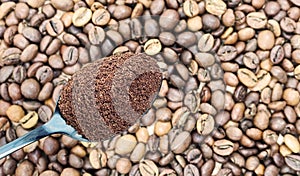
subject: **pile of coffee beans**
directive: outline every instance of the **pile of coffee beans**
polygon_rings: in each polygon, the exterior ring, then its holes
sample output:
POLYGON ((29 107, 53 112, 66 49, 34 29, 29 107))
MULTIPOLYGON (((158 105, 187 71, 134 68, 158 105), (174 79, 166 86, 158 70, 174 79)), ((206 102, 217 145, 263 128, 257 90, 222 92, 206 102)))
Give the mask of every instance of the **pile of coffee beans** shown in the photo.
POLYGON ((255 0, 124 0, 30 0, 11 1, 1 0, 0 11, 0 146, 12 141, 48 121, 51 117, 61 90, 70 77, 84 65, 102 57, 124 52, 145 53, 156 59, 163 73, 162 87, 151 109, 135 124, 124 133, 102 142, 80 142, 61 134, 52 135, 29 145, 0 160, 0 175, 60 175, 65 176, 114 175, 147 176, 188 175, 201 176, 246 175, 287 176, 300 174, 300 118, 300 65, 300 0, 279 0, 275 1, 255 0))

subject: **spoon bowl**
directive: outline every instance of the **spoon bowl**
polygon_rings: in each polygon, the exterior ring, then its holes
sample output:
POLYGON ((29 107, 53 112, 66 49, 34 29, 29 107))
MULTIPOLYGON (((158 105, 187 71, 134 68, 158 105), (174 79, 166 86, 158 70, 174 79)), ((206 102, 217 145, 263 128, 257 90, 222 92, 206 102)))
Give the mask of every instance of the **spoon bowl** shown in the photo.
POLYGON ((68 125, 61 115, 61 114, 59 109, 57 105, 54 113, 52 117, 48 122, 41 126, 33 130, 13 141, 1 147, 0 148, 0 159, 18 150, 23 147, 32 143, 44 137, 49 136, 49 135, 58 133, 65 134, 77 140, 87 142, 89 141, 81 136, 72 126, 68 125))

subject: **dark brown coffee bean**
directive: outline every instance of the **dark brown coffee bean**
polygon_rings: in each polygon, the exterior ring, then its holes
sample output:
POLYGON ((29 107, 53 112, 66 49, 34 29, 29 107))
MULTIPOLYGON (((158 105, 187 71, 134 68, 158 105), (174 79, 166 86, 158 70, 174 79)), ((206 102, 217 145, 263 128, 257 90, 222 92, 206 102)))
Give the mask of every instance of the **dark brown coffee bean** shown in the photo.
POLYGON ((132 10, 129 6, 123 5, 117 5, 113 13, 113 18, 114 16, 117 20, 121 20, 126 18, 130 16, 132 11, 132 10))
POLYGON ((194 44, 195 44, 197 38, 196 37, 194 33, 190 32, 182 32, 184 33, 180 33, 177 37, 177 43, 181 45, 181 46, 188 47, 194 44))
POLYGON ((280 45, 276 45, 278 46, 273 47, 270 54, 270 58, 273 63, 276 64, 280 63, 283 59, 284 57, 284 51, 282 46, 280 45))
POLYGON ((22 97, 20 87, 18 84, 14 83, 13 83, 9 85, 8 88, 8 93, 10 97, 13 101, 20 100, 22 97))
POLYGON ((209 160, 207 160, 203 165, 201 168, 201 175, 205 176, 209 176, 212 175, 213 169, 215 166, 215 161, 211 159, 209 160))

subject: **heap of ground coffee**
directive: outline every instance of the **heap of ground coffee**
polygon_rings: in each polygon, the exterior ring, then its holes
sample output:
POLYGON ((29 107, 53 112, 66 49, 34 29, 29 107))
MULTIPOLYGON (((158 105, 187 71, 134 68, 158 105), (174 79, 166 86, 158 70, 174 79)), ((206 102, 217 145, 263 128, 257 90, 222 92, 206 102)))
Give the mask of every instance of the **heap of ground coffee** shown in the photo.
POLYGON ((162 75, 156 61, 152 58, 144 54, 123 53, 101 59, 89 64, 85 65, 80 71, 73 75, 72 79, 63 88, 58 106, 63 117, 69 125, 73 126, 78 132, 91 141, 97 141, 106 139, 125 130, 133 124, 151 107, 151 104, 160 88, 162 75))

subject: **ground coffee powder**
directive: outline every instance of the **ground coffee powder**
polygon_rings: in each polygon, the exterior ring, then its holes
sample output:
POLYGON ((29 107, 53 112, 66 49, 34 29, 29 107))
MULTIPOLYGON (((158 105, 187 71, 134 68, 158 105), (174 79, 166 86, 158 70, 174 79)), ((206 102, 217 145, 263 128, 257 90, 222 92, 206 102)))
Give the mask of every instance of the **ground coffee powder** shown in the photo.
POLYGON ((74 74, 72 78, 64 87, 62 91, 59 103, 59 107, 62 115, 68 124, 72 126, 82 135, 92 141, 97 141, 106 139, 125 130, 130 126, 150 108, 151 104, 160 88, 162 75, 156 61, 152 58, 144 54, 123 53, 101 59, 86 65, 78 72, 74 74))

